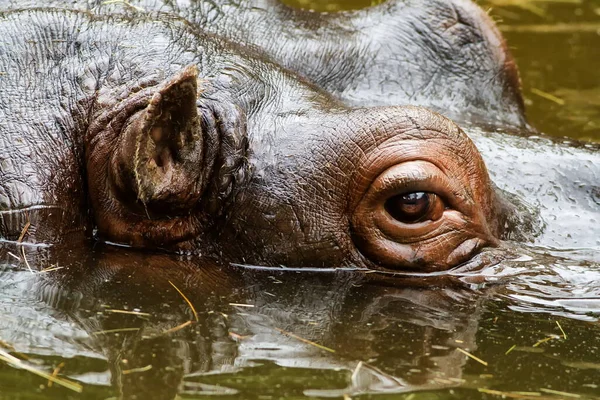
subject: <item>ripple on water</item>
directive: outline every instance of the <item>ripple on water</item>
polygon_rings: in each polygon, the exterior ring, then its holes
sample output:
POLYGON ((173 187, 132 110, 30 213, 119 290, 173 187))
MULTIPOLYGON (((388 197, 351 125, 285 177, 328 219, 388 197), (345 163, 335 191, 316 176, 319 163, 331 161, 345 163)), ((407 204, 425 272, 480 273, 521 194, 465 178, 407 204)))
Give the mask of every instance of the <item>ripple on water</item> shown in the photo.
POLYGON ((600 319, 600 264, 593 259, 598 257, 598 250, 590 249, 561 250, 538 248, 532 248, 528 257, 521 258, 520 265, 528 269, 528 272, 521 274, 506 284, 507 296, 515 302, 510 307, 514 310, 524 312, 542 312, 580 320, 593 321, 600 319))

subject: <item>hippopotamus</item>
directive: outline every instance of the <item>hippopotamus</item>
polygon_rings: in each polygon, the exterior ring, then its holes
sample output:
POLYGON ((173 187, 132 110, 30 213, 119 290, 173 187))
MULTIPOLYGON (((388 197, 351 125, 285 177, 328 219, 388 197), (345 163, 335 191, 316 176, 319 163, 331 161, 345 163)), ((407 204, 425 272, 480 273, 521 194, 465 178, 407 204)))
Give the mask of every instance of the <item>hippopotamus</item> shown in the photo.
POLYGON ((6 241, 48 243, 88 238, 145 249, 217 258, 226 262, 269 266, 351 268, 380 271, 439 272, 456 267, 475 268, 494 263, 509 252, 514 241, 590 249, 597 244, 590 221, 598 217, 597 148, 590 146, 560 146, 545 138, 531 143, 519 135, 505 136, 504 131, 528 133, 515 65, 500 34, 485 13, 468 1, 445 2, 390 2, 358 12, 320 15, 297 10, 269 1, 232 6, 229 1, 179 3, 156 1, 110 5, 53 1, 43 10, 25 2, 2 1, 0 29, 6 39, 0 44, 0 129, 4 142, 0 155, 0 234, 6 241), (574 218, 555 215, 566 207, 576 207, 574 218), (578 169, 578 180, 564 178, 571 169, 578 169), (440 111, 460 123, 467 133, 440 111))

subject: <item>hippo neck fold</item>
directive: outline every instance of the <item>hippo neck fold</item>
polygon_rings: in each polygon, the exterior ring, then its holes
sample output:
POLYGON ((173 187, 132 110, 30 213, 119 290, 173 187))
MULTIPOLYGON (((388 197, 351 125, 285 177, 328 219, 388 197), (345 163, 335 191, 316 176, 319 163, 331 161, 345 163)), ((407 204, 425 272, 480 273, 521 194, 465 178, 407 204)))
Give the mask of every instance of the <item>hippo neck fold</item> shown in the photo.
MULTIPOLYGON (((140 0, 131 3, 145 11, 167 11, 179 15, 205 30, 240 44, 257 47, 279 64, 297 72, 351 106, 418 105, 430 108, 452 118, 459 123, 481 120, 496 126, 526 127, 517 68, 504 40, 488 15, 472 2, 464 0, 440 0, 425 2, 419 0, 389 1, 374 7, 348 12, 322 13, 292 8, 276 0, 266 0, 242 2, 235 0, 190 1, 140 0)), ((106 5, 100 0, 90 0, 88 7, 100 12, 130 12, 136 16, 140 11, 120 5, 106 5)))

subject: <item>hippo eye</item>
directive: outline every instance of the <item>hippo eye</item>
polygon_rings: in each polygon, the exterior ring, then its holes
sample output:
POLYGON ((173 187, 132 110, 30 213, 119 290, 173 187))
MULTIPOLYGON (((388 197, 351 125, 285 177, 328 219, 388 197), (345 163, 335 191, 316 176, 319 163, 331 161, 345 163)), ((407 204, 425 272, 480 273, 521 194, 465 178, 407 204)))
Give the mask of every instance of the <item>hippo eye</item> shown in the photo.
POLYGON ((433 221, 438 220, 442 215, 445 207, 443 201, 436 194, 427 192, 414 192, 405 194, 393 196, 386 201, 384 207, 391 217, 400 222, 408 224, 412 224, 430 220, 433 221))
MULTIPOLYGON (((353 240, 360 252, 375 265, 387 268, 427 271, 445 270, 465 261, 481 248, 494 240, 489 234, 476 198, 472 196, 471 182, 462 180, 462 175, 450 173, 428 160, 412 160, 399 163, 380 172, 365 189, 352 214, 351 226, 353 240)), ((486 183, 475 181, 473 185, 486 183)))

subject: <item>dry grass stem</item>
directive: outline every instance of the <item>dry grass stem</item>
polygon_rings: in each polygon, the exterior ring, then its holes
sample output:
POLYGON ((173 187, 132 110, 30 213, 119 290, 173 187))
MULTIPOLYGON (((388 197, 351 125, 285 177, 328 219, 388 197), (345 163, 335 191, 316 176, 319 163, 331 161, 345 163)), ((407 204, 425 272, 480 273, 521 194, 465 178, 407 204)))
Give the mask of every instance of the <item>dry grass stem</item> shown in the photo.
POLYGON ((170 283, 182 297, 186 302, 192 311, 193 314, 196 322, 200 321, 199 320, 198 314, 190 300, 188 299, 178 287, 169 280, 168 282, 170 283))
POLYGON ((56 266, 53 266, 46 268, 39 271, 38 273, 45 273, 54 271, 59 270, 64 268, 65 267, 56 266))
POLYGON ((19 358, 23 360, 28 360, 31 358, 26 355, 16 351, 16 349, 9 343, 5 342, 5 341, 0 339, 0 347, 1 347, 5 349, 14 354, 18 355, 19 358))
POLYGON ((557 398, 543 396, 539 393, 535 392, 509 392, 494 390, 483 388, 478 388, 478 392, 482 393, 498 396, 505 398, 520 399, 543 400, 554 400, 557 398))
POLYGON ((249 337, 247 336, 240 335, 238 334, 233 332, 229 332, 229 336, 233 338, 234 339, 239 340, 243 340, 249 337))
POLYGON ((188 321, 172 328, 166 330, 161 334, 166 335, 167 335, 178 331, 194 323, 194 321, 188 321))
POLYGON ((335 350, 319 344, 309 340, 296 335, 292 333, 279 328, 275 328, 275 329, 284 334, 298 340, 302 342, 318 348, 329 352, 331 353, 335 353, 335 350))
POLYGON ((532 347, 537 347, 542 344, 551 340, 556 339, 556 337, 554 336, 551 336, 544 338, 535 343, 532 347))
POLYGON ((539 390, 546 393, 572 398, 581 398, 582 396, 578 394, 560 391, 544 388, 540 388, 539 390))
POLYGON ((460 352, 464 354, 469 357, 485 366, 488 366, 488 363, 466 351, 461 348, 457 348, 459 347, 455 348, 460 352))
POLYGON ((567 34, 572 33, 597 33, 600 29, 600 24, 596 23, 557 23, 555 24, 538 24, 516 25, 500 25, 499 27, 502 32, 531 33, 538 33, 542 34, 551 33, 563 33, 567 34))
POLYGON ((118 328, 116 329, 102 330, 91 333, 94 335, 97 335, 113 333, 129 332, 138 331, 141 329, 139 328, 118 328))
POLYGON ((505 352, 505 355, 507 355, 514 350, 517 346, 516 344, 512 346, 505 352))
POLYGON ((28 261, 26 256, 24 247, 21 247, 22 256, 25 264, 30 272, 33 274, 35 273, 32 269, 28 261))
POLYGON ((556 321, 556 323, 562 333, 564 339, 566 340, 567 338, 566 332, 563 329, 559 322, 560 321, 556 321))
POLYGON ((147 366, 125 370, 122 371, 122 374, 125 375, 133 373, 145 372, 152 369, 152 365, 147 365, 147 366))
POLYGON ((36 368, 13 356, 5 351, 0 349, 0 359, 13 367, 25 370, 39 376, 73 391, 80 393, 82 392, 83 388, 81 384, 62 378, 55 376, 44 371, 36 368))
MULTIPOLYGON (((63 362, 59 363, 54 369, 52 373, 52 376, 55 380, 60 370, 66 364, 63 362)), ((53 381, 52 380, 48 380, 47 387, 52 387, 53 383, 53 381)))
POLYGON ((513 394, 527 396, 531 396, 540 397, 542 394, 540 392, 522 391, 513 391, 509 393, 513 394))
POLYGON ((555 96, 551 94, 535 88, 531 88, 531 92, 534 94, 538 95, 538 96, 553 102, 561 106, 565 104, 564 100, 555 96))
POLYGON ((20 243, 21 243, 27 233, 28 230, 31 224, 30 221, 27 221, 27 222, 23 228, 19 237, 18 238, 17 242, 20 243))
POLYGON ((105 312, 123 314, 140 316, 145 317, 151 317, 151 314, 143 312, 125 310, 113 309, 106 309, 105 312))
POLYGON ((358 376, 359 372, 363 365, 364 364, 363 361, 359 361, 352 374, 351 379, 353 381, 355 381, 358 376))
POLYGON ((0 347, 1 347, 10 351, 13 352, 15 351, 15 348, 9 343, 5 342, 5 341, 0 339, 0 347))
POLYGON ((252 308, 256 307, 255 306, 251 304, 235 303, 229 303, 230 306, 241 307, 252 308))

